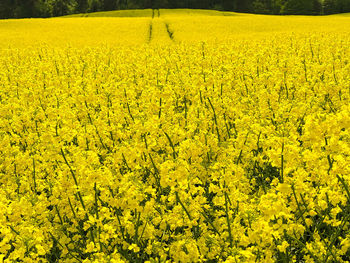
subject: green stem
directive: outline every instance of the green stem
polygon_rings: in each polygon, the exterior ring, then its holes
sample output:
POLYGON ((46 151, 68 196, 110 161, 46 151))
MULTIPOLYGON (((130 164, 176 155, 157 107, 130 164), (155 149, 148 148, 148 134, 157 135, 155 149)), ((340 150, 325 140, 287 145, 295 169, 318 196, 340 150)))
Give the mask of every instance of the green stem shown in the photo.
MULTIPOLYGON (((74 181, 77 188, 78 189, 79 189, 79 187, 75 174, 66 158, 66 157, 62 148, 61 149, 61 153, 64 159, 64 160, 70 171, 74 181)), ((82 206, 85 211, 85 205, 83 201, 82 197, 79 190, 78 191, 77 189, 77 193, 82 206)))
POLYGON ((37 193, 36 177, 35 160, 33 157, 33 159, 33 176, 34 188, 34 192, 37 193))
POLYGON ((228 196, 226 192, 225 193, 225 211, 226 217, 228 228, 229 240, 231 249, 233 246, 233 240, 231 230, 231 226, 229 216, 228 210, 229 212, 228 203, 228 196))
POLYGON ((207 216, 207 212, 203 207, 203 211, 202 214, 210 225, 211 225, 215 233, 219 235, 220 237, 220 234, 216 227, 214 225, 212 221, 212 219, 211 221, 208 215, 207 216))
POLYGON ((173 151, 173 159, 176 159, 176 155, 175 148, 173 144, 169 135, 165 132, 164 133, 166 136, 173 151))
POLYGON ((218 127, 217 117, 216 114, 215 109, 209 97, 208 99, 209 103, 213 112, 215 127, 216 125, 216 130, 218 138, 219 143, 220 141, 220 135, 218 127))
POLYGON ((192 221, 192 218, 188 211, 182 202, 179 197, 178 192, 175 192, 176 198, 177 200, 180 204, 185 212, 189 219, 190 220, 192 221))

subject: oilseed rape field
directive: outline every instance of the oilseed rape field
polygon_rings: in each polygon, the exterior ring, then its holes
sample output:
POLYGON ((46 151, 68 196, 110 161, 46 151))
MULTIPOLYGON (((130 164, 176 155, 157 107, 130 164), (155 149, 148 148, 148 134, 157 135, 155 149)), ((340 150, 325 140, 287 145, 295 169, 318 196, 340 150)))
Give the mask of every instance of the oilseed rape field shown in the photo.
POLYGON ((295 16, 266 16, 198 10, 161 10, 125 11, 47 19, 0 20, 0 262, 219 262, 350 262, 350 17, 341 15, 317 17, 295 16))

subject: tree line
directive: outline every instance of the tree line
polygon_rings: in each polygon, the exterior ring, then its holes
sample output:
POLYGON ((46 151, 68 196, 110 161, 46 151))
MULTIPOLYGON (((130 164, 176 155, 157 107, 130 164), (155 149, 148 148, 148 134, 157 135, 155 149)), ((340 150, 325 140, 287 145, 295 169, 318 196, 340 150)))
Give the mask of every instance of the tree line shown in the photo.
POLYGON ((293 14, 306 15, 318 15, 350 12, 350 0, 0 0, 0 18, 46 17, 59 16, 70 14, 103 11, 129 9, 144 8, 191 8, 212 9, 228 11, 244 12, 264 14, 270 14, 289 15, 293 14))

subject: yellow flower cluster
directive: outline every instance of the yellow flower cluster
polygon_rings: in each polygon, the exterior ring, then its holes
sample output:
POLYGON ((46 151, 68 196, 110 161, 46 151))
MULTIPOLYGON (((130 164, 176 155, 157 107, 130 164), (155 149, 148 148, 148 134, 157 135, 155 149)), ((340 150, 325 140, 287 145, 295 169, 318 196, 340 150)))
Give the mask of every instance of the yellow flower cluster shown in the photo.
MULTIPOLYGON (((113 40, 105 45, 94 38, 94 31, 89 38, 91 46, 82 47, 83 38, 71 37, 77 45, 65 46, 58 31, 59 45, 21 48, 17 41, 0 49, 0 262, 272 262, 348 262, 350 258, 350 48, 350 31, 340 30, 343 24, 337 24, 339 32, 332 32, 332 22, 324 35, 307 30, 294 33, 278 33, 246 38, 235 37, 230 25, 220 41, 223 28, 216 27, 219 33, 214 38, 214 33, 191 40, 190 35, 180 30, 181 21, 169 16, 165 19, 134 18, 131 29, 141 25, 139 43, 113 46, 113 40)), ((103 21, 102 26, 130 23, 130 19, 100 18, 76 18, 81 24, 103 21)), ((186 22, 191 29, 200 20, 204 24, 219 18, 197 16, 186 22)), ((220 23, 253 19, 249 15, 239 18, 222 17, 220 23)), ((51 19, 48 23, 61 23, 64 19, 51 19)), ((266 23, 278 24, 265 17, 266 23)), ((0 24, 22 22, 0 21, 0 24)), ((290 16, 286 21, 299 20, 290 16)))

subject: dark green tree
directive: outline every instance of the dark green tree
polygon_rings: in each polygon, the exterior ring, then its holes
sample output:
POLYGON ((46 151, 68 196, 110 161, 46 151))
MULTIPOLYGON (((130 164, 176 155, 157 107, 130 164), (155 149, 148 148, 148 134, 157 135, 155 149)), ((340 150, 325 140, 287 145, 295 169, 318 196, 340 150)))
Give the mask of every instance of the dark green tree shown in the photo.
POLYGON ((92 12, 122 9, 139 8, 187 8, 216 9, 229 11, 258 13, 269 14, 295 14, 304 15, 329 14, 345 12, 350 12, 350 0, 0 0, 0 18, 44 17, 67 15, 65 14, 92 12))
POLYGON ((268 14, 272 13, 271 6, 271 1, 269 0, 255 0, 252 4, 252 11, 255 13, 264 14, 268 14))
POLYGON ((56 16, 61 16, 73 13, 75 12, 77 5, 77 4, 76 0, 54 0, 53 3, 53 15, 56 16))
POLYGON ((336 3, 336 8, 337 13, 341 13, 350 12, 350 0, 337 0, 336 3))
POLYGON ((221 6, 222 4, 222 9, 226 11, 231 11, 235 10, 236 11, 237 4, 237 0, 222 0, 221 6))
POLYGON ((281 14, 292 15, 290 14, 304 15, 311 14, 315 14, 320 11, 319 10, 315 10, 315 0, 289 0, 285 2, 281 10, 281 14))
POLYGON ((118 9, 117 8, 117 1, 113 0, 103 0, 103 10, 107 11, 112 10, 118 9))
POLYGON ((101 11, 103 10, 102 6, 103 8, 103 3, 99 0, 88 0, 88 7, 87 11, 90 12, 94 12, 101 11))
POLYGON ((76 6, 76 12, 83 13, 87 12, 88 8, 88 0, 76 0, 77 5, 76 6))
POLYGON ((253 0, 236 0, 235 3, 236 1, 235 5, 235 9, 233 10, 240 12, 251 12, 253 8, 253 0))
POLYGON ((337 5, 336 0, 324 0, 323 3, 323 13, 327 15, 328 14, 333 14, 337 12, 337 5))
POLYGON ((1 0, 0 3, 0 17, 1 19, 6 18, 10 18, 14 17, 14 16, 13 12, 15 8, 14 1, 10 0, 1 0))

